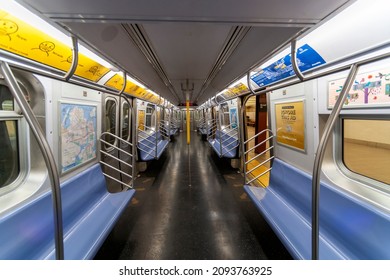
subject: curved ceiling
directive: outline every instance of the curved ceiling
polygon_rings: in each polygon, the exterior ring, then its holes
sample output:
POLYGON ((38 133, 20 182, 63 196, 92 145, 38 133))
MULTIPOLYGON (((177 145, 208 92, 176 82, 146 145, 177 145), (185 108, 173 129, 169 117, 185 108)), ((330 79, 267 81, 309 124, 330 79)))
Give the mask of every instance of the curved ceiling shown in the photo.
POLYGON ((267 59, 270 54, 284 46, 292 39, 325 20, 353 1, 341 0, 271 0, 175 0, 110 0, 20 0, 18 2, 46 18, 64 27, 99 53, 154 91, 175 104, 184 103, 187 99, 199 105, 225 88, 255 66, 267 59))

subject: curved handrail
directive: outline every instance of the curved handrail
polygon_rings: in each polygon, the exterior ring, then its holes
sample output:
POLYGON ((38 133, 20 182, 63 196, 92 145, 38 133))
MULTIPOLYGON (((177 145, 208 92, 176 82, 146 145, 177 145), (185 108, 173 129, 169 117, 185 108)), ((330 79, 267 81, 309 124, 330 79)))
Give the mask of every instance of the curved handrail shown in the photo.
POLYGON ((76 70, 78 63, 78 39, 74 36, 72 36, 72 42, 73 46, 72 53, 72 61, 71 66, 67 73, 65 74, 64 79, 65 81, 69 81, 70 79, 74 74, 76 70))
POLYGON ((296 39, 293 39, 291 42, 291 61, 293 69, 296 75, 302 83, 305 79, 303 75, 298 66, 297 60, 296 45, 296 39))
POLYGON ((319 144, 317 150, 313 168, 312 193, 312 259, 316 261, 319 257, 319 207, 320 175, 321 167, 323 160, 327 143, 331 134, 338 116, 344 103, 348 93, 352 85, 358 70, 358 67, 355 63, 351 68, 347 78, 340 94, 328 119, 326 124, 319 144))
POLYGON ((29 105, 25 99, 23 94, 9 66, 6 62, 1 61, 0 64, 3 74, 11 92, 25 117, 27 122, 37 141, 47 167, 51 184, 54 219, 54 232, 56 259, 60 260, 64 260, 63 230, 62 215, 62 206, 59 176, 54 156, 39 123, 29 105))

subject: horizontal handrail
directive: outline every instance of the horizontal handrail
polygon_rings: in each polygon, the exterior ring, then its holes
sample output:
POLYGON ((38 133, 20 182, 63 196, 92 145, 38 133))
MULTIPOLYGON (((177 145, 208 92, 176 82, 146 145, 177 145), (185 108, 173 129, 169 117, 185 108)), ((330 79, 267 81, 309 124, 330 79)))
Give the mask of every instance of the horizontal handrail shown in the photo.
POLYGON ((272 167, 270 167, 270 168, 266 170, 260 174, 248 181, 247 184, 249 184, 261 177, 266 174, 272 170, 272 167))
MULTIPOLYGON (((155 129, 149 126, 146 126, 144 123, 143 127, 149 129, 147 130, 151 130, 154 131, 155 129)), ((146 131, 145 130, 141 130, 138 126, 138 130, 142 131, 146 131)))
POLYGON ((127 188, 132 189, 133 187, 128 184, 125 183, 107 174, 103 172, 102 172, 104 176, 121 184, 127 187, 127 188))
MULTIPOLYGON (((272 141, 274 137, 273 133, 270 129, 265 129, 255 135, 247 140, 243 142, 244 148, 244 159, 248 154, 248 153, 252 151, 261 145, 266 144, 264 143, 270 142, 270 146, 262 151, 262 152, 247 160, 244 160, 244 170, 245 184, 250 184, 271 171, 272 167, 272 161, 274 157, 272 152, 274 148, 272 141), (269 152, 271 152, 270 157, 261 162, 250 170, 247 170, 247 165, 253 161, 264 155, 269 152), (245 148, 249 142, 254 140, 261 135, 266 133, 270 134, 266 139, 248 149, 245 148), (267 169, 258 175, 252 178, 252 173, 256 170, 263 166, 267 169), (271 164, 269 167, 265 166, 269 161, 271 164), (251 174, 251 178, 247 178, 249 174, 251 174)), ((260 184, 264 185, 261 181, 260 184)))
MULTIPOLYGON (((265 143, 273 138, 273 136, 269 136, 271 137, 267 137, 266 139, 252 147, 245 152, 245 156, 247 154, 261 145, 265 143)), ((243 143, 246 144, 248 143, 243 143)))
MULTIPOLYGON (((139 136, 141 139, 141 141, 145 141, 150 143, 154 145, 155 143, 155 138, 158 136, 153 135, 149 136, 149 137, 142 138, 144 137, 142 136, 139 135, 139 136), (154 140, 147 139, 150 137, 154 140)), ((138 143, 140 142, 139 140, 138 143)))
POLYGON ((252 170, 247 171, 247 173, 252 173, 252 172, 266 163, 267 163, 273 159, 274 158, 273 156, 269 158, 260 163, 256 166, 251 169, 252 170))
POLYGON ((235 149, 240 145, 238 143, 237 145, 233 147, 228 150, 227 150, 221 154, 221 156, 225 155, 229 152, 235 149))
POLYGON ((132 176, 129 174, 109 164, 103 161, 101 161, 99 162, 106 166, 126 176, 131 179, 132 179, 132 176))
POLYGON ((101 153, 102 153, 107 156, 117 160, 118 161, 122 162, 122 163, 131 168, 133 168, 133 166, 125 161, 124 161, 121 159, 114 156, 113 155, 102 150, 101 149, 101 153))
POLYGON ((268 148, 262 152, 258 154, 254 157, 245 162, 245 164, 247 164, 251 162, 259 157, 263 155, 274 148, 274 146, 272 146, 268 148))
POLYGON ((237 139, 239 138, 234 138, 234 136, 230 136, 229 134, 229 138, 226 139, 222 141, 222 137, 220 143, 223 144, 227 142, 229 143, 227 145, 234 143, 239 140, 237 139), (230 142, 227 141, 231 140, 230 141, 230 142))
MULTIPOLYGON (((113 144, 106 141, 102 139, 100 141, 106 145, 111 147, 124 153, 130 156, 132 156, 132 154, 114 145, 113 144)), ((129 142, 125 141, 123 142, 127 142, 127 143, 129 142)))
POLYGON ((244 144, 246 144, 250 141, 254 139, 264 133, 269 132, 272 134, 272 131, 269 129, 265 129, 263 130, 250 138, 245 141, 244 140, 244 144))
MULTIPOLYGON (((120 164, 122 163, 133 170, 134 170, 134 166, 125 161, 121 159, 121 153, 133 158, 134 160, 134 156, 131 152, 126 151, 119 147, 119 143, 123 143, 133 147, 133 143, 131 143, 112 133, 108 132, 103 132, 100 137, 99 141, 103 144, 100 149, 100 153, 114 160, 120 164), (107 147, 108 146, 112 148, 118 152, 117 157, 112 154, 105 151, 103 147, 107 147), (118 146, 114 145, 115 144, 110 143, 103 138, 107 136, 111 137, 119 141, 115 141, 118 146)), ((116 171, 130 179, 132 183, 131 184, 125 183, 122 179, 122 175, 120 180, 110 175, 103 171, 103 175, 107 178, 119 183, 124 186, 131 189, 134 181, 133 175, 127 173, 100 159, 100 163, 112 170, 116 171)))

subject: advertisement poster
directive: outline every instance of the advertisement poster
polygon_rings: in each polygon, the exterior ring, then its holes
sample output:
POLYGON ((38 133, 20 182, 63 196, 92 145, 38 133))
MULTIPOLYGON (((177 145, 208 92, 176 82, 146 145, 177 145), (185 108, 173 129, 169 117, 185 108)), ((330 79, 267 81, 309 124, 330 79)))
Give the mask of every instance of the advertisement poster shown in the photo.
MULTIPOLYGON (((274 83, 278 81, 295 75, 292 64, 291 59, 291 54, 289 54, 261 70, 255 73, 251 76, 251 80, 255 83, 260 87, 264 87, 265 86, 274 83)), ((306 44, 297 49, 297 62, 299 70, 302 72, 309 70, 320 65, 325 64, 325 60, 312 48, 306 44)))
MULTIPOLYGON (((0 49, 1 49, 55 68, 66 72, 70 69, 72 61, 72 50, 70 46, 51 37, 20 19, 0 9, 0 49)), ((77 69, 75 75, 85 78, 92 81, 97 82, 103 76, 111 70, 96 62, 82 54, 79 53, 77 69)))
MULTIPOLYGON (((345 108, 352 107, 365 107, 390 106, 390 68, 378 70, 369 73, 359 74, 357 75, 353 84, 347 96, 344 106, 345 108)), ((328 82, 328 108, 332 108, 335 104, 340 94, 346 79, 342 78, 328 82)))
POLYGON ((145 130, 145 110, 138 110, 138 129, 143 130, 145 130))
POLYGON ((237 120, 238 122, 237 113, 237 108, 231 108, 230 111, 229 115, 230 117, 230 123, 232 128, 236 128, 237 126, 237 120))
POLYGON ((305 152, 305 123, 304 100, 301 101, 275 104, 276 124, 276 139, 279 144, 285 145, 305 152))

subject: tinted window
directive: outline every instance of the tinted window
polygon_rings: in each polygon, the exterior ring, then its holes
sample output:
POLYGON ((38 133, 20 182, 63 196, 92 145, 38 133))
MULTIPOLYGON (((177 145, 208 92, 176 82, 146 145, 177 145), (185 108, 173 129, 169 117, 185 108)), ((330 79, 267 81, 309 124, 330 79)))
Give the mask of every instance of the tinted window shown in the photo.
POLYGON ((390 184, 390 174, 389 170, 390 162, 390 120, 381 120, 343 119, 343 161, 346 167, 353 172, 372 179, 388 184, 390 184))
POLYGON ((17 177, 19 173, 18 143, 17 126, 17 122, 13 120, 7 120, 3 121, 0 121, 0 177, 0 187, 3 187, 13 182, 17 177))
MULTIPOLYGON (((109 132, 115 135, 116 133, 116 107, 117 105, 115 100, 109 99, 106 101, 105 116, 105 121, 106 127, 105 125, 106 132, 109 132)), ((105 139, 107 139, 109 143, 114 144, 115 142, 115 138, 113 137, 108 137, 105 139)))

